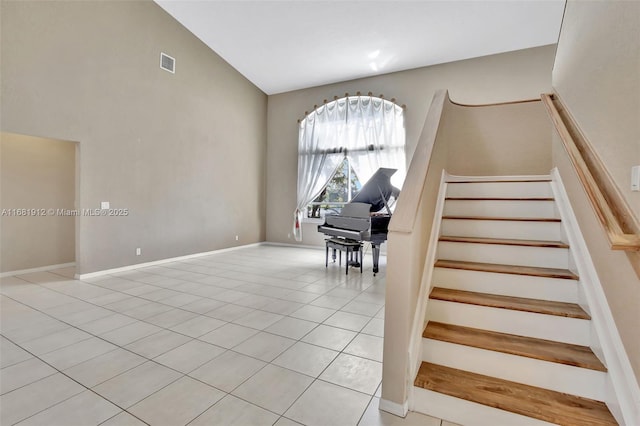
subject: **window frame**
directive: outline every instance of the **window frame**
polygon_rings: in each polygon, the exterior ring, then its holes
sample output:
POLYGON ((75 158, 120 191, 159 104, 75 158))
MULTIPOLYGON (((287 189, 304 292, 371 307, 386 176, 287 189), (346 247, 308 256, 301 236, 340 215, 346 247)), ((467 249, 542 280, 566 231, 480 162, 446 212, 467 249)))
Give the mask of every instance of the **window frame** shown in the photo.
POLYGON ((303 217, 303 222, 312 221, 314 222, 319 221, 323 221, 325 216, 314 217, 308 215, 309 208, 312 208, 317 205, 343 206, 351 202, 352 198, 358 193, 353 193, 352 184, 352 180, 355 176, 356 181, 362 186, 359 178, 353 169, 352 160, 348 155, 344 155, 344 158, 342 162, 336 170, 327 185, 328 186, 343 165, 346 161, 347 167, 347 179, 346 183, 347 187, 346 191, 347 197, 347 201, 319 201, 321 202, 313 201, 306 206, 307 214, 303 217))
MULTIPOLYGON (((404 125, 404 105, 398 105, 394 98, 387 100, 381 95, 377 98, 371 95, 363 96, 359 92, 354 97, 347 94, 342 98, 335 97, 333 101, 316 108, 310 113, 305 113, 305 118, 298 121, 299 127, 298 150, 298 202, 294 214, 293 232, 297 241, 302 241, 302 222, 322 223, 325 216, 317 217, 308 217, 314 205, 328 205, 338 207, 349 203, 358 192, 350 190, 353 178, 348 178, 349 186, 347 202, 322 202, 313 200, 307 201, 312 194, 309 189, 317 190, 318 181, 301 178, 301 169, 306 173, 310 162, 306 160, 301 164, 301 158, 307 155, 342 155, 349 160, 349 172, 357 172, 364 166, 366 176, 371 172, 362 162, 362 153, 353 158, 350 154, 360 151, 374 151, 378 156, 381 150, 386 151, 381 160, 376 158, 379 167, 396 167, 402 171, 402 178, 406 177, 406 129, 404 125), (379 143, 377 138, 370 142, 365 135, 366 145, 354 144, 355 139, 348 137, 343 144, 335 138, 328 143, 316 144, 318 139, 309 144, 315 136, 306 136, 309 129, 314 129, 317 123, 328 125, 344 123, 351 129, 351 120, 355 123, 362 123, 363 117, 371 117, 375 120, 365 120, 366 126, 357 131, 367 135, 372 131, 376 132, 385 128, 395 133, 387 142, 379 143), (398 149, 405 155, 393 161, 403 161, 402 165, 390 165, 388 159, 397 154, 386 155, 387 148, 393 153, 398 149), (382 117, 386 114, 393 114, 391 121, 382 117), (301 205, 300 200, 306 201, 307 205, 301 205), (352 113, 354 118, 348 118, 352 113)), ((338 161, 335 157, 330 162, 332 166, 338 161)), ((356 174, 362 186, 362 177, 356 174)), ((346 132, 352 136, 352 129, 346 132)), ((333 174, 329 179, 327 186, 333 178, 333 174)), ((307 135, 315 135, 314 130, 307 135)), ((359 139, 364 136, 355 136, 359 139)))

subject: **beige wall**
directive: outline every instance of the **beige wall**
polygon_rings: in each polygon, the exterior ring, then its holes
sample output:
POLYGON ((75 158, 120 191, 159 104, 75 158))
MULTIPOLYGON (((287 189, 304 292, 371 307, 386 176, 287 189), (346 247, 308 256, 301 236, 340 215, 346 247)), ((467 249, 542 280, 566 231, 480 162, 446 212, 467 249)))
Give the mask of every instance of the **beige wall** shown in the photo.
POLYGON ((553 71, 553 86, 583 132, 605 164, 625 199, 636 212, 636 218, 640 220, 640 192, 630 192, 631 166, 640 164, 640 1, 582 1, 568 0, 553 71))
POLYGON ((80 208, 98 208, 101 201, 109 201, 112 208, 129 208, 128 217, 80 217, 78 272, 85 273, 149 261, 262 241, 265 237, 265 174, 267 97, 153 2, 145 0, 121 2, 7 2, 1 2, 1 113, 3 131, 77 141, 80 145, 80 208), (161 50, 176 58, 176 75, 159 69, 159 58, 161 50), (142 256, 135 256, 136 247, 142 248, 142 256))
POLYGON ((455 175, 476 175, 480 176, 505 175, 525 175, 548 174, 551 169, 551 148, 550 139, 551 123, 541 101, 476 107, 449 105, 440 137, 446 141, 448 148, 447 171, 455 175))
POLYGON ((55 209, 73 210, 75 198, 75 157, 76 143, 5 133, 0 133, 0 208, 3 212, 0 222, 0 272, 14 271, 73 262, 75 258, 75 217, 51 214, 48 210, 55 209), (12 209, 36 209, 33 214, 16 216, 12 209))
MULTIPOLYGON (((607 1, 587 2, 569 0, 567 6, 553 74, 553 85, 581 129, 603 161, 625 199, 640 218, 640 193, 630 192, 630 167, 640 163, 640 3, 607 1)), ((606 237, 565 155, 555 135, 553 163, 558 166, 612 312, 617 327, 637 378, 640 378, 640 335, 637 330, 640 323, 640 280, 633 270, 629 257, 639 255, 610 250, 606 237)))
MULTIPOLYGON (((538 98, 540 94, 551 90, 551 74, 555 45, 542 47, 445 64, 296 91, 270 96, 268 101, 267 174, 268 197, 267 202, 267 241, 290 243, 295 243, 294 239, 288 237, 291 229, 296 200, 297 164, 297 120, 303 118, 305 111, 311 111, 314 104, 321 104, 323 100, 355 92, 382 94, 387 98, 396 97, 398 104, 406 104, 405 123, 407 138, 407 152, 409 160, 415 149, 429 105, 436 90, 447 88, 453 101, 470 104, 479 104, 538 98)), ((303 245, 317 245, 322 243, 322 236, 316 232, 316 224, 303 224, 303 245)))

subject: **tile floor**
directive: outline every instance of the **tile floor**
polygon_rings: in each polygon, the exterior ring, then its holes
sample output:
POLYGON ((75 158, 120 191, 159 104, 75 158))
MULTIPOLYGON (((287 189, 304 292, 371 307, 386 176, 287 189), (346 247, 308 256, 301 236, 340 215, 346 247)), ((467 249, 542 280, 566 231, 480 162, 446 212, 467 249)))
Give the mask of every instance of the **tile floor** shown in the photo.
POLYGON ((80 281, 73 279, 73 268, 2 278, 1 283, 0 424, 64 426, 109 425, 340 425, 450 425, 446 421, 411 413, 404 420, 378 410, 381 384, 384 313, 384 257, 378 277, 372 277, 369 255, 365 260, 365 273, 353 270, 347 277, 337 265, 324 266, 324 251, 272 246, 259 246, 80 281))

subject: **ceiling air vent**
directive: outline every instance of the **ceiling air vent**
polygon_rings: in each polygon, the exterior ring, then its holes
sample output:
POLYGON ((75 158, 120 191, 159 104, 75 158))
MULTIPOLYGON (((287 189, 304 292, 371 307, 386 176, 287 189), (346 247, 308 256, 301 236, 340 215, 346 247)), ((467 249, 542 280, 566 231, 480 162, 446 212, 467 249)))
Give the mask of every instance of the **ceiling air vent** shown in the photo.
POLYGON ((160 59, 160 68, 172 73, 175 73, 175 59, 172 57, 166 54, 161 52, 160 59))

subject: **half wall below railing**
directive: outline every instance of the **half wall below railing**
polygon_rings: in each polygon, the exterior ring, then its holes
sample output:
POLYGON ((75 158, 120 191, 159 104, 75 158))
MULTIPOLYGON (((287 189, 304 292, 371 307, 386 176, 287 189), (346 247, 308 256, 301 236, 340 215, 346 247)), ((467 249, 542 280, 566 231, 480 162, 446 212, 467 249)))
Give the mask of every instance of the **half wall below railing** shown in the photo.
POLYGON ((407 351, 410 344, 410 337, 428 244, 428 239, 423 236, 430 235, 441 175, 446 161, 447 153, 445 144, 435 144, 441 122, 445 105, 450 102, 447 90, 440 90, 435 93, 419 140, 411 162, 403 188, 390 224, 387 251, 386 297, 385 302, 385 336, 383 360, 383 383, 380 409, 401 416, 406 415, 408 408, 408 395, 411 365, 407 351))

